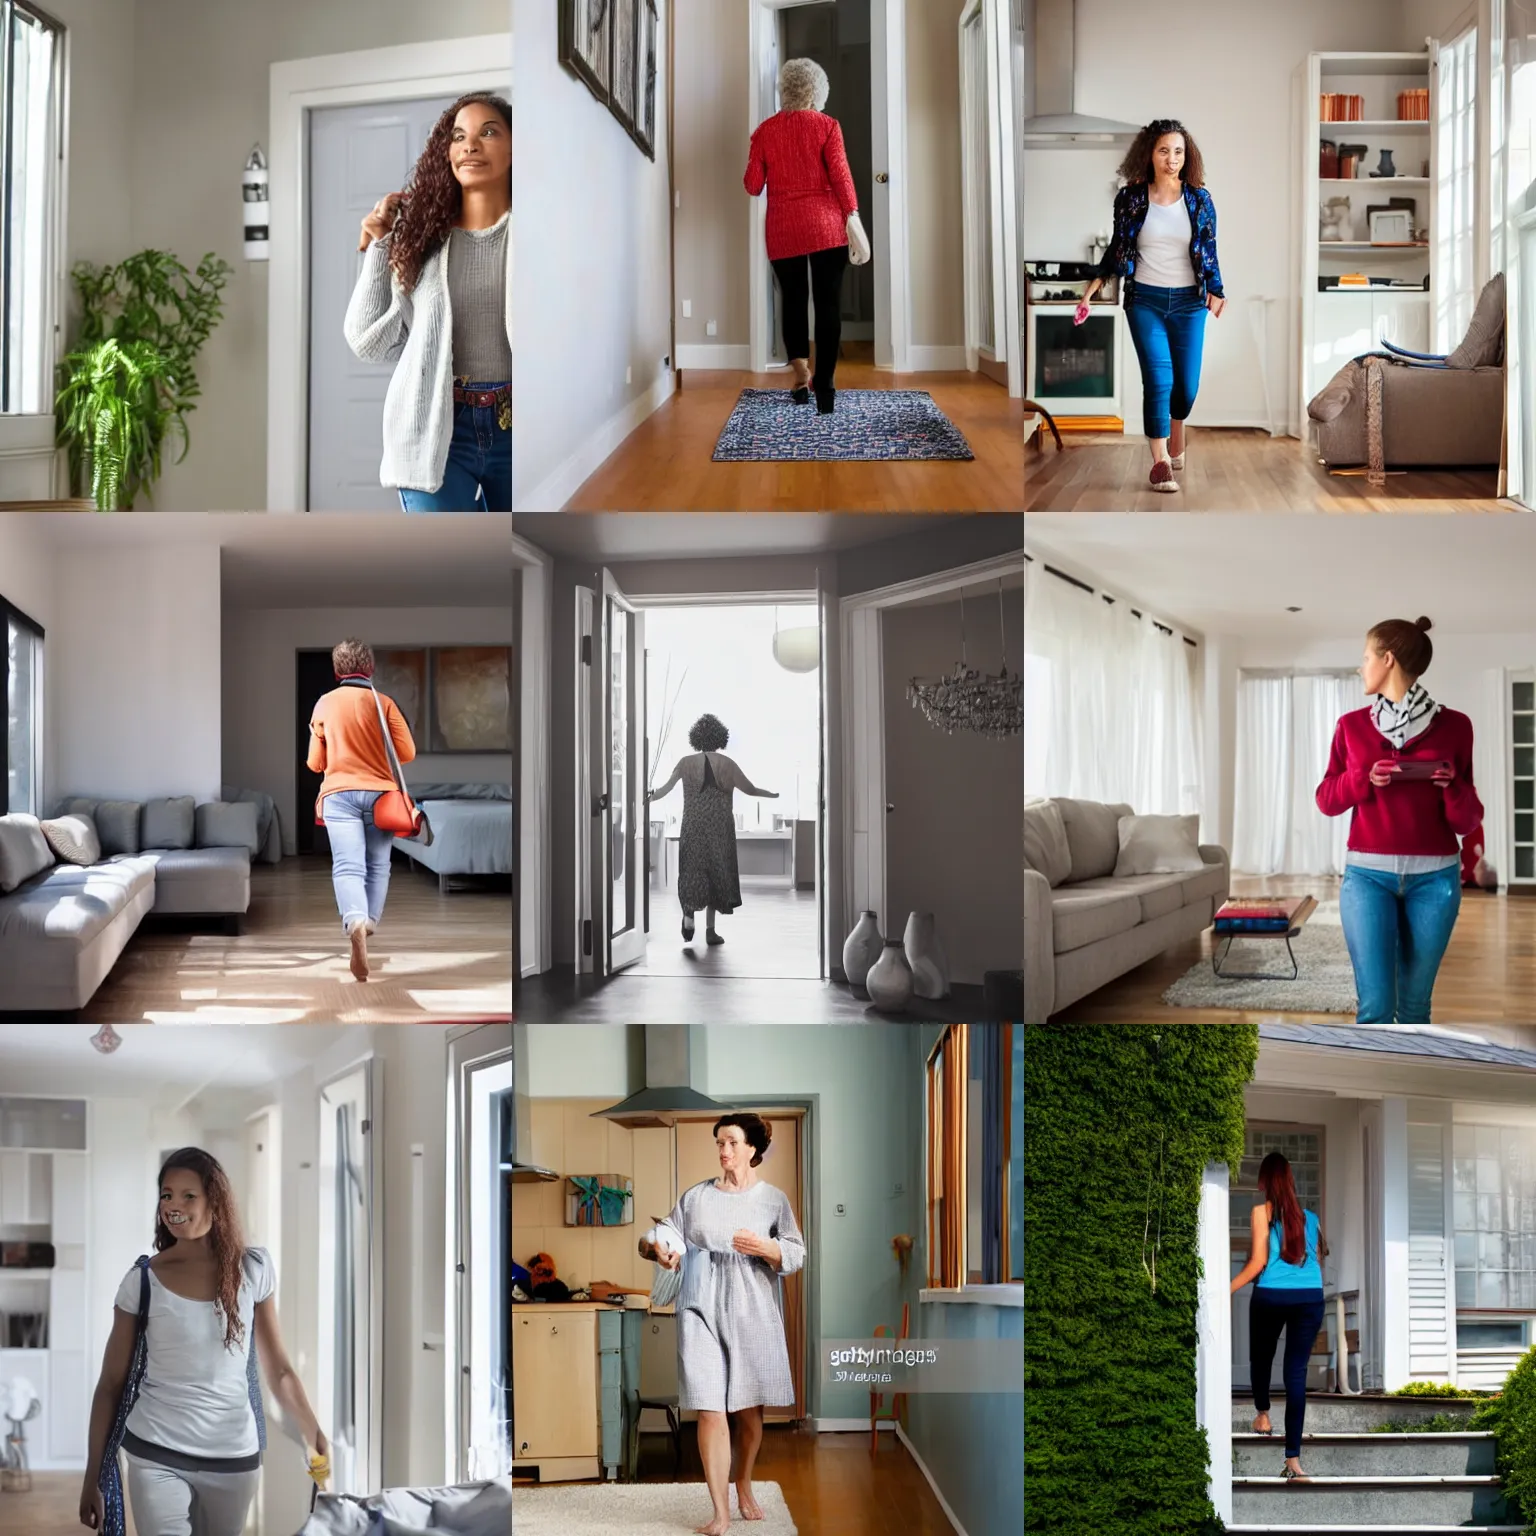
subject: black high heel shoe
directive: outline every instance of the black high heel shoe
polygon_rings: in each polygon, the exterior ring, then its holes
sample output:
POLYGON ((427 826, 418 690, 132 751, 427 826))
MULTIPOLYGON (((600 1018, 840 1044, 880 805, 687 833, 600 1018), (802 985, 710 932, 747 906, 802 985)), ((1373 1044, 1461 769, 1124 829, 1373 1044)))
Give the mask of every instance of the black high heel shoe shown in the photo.
POLYGON ((800 386, 792 389, 791 393, 792 401, 798 405, 804 405, 810 403, 811 393, 809 386, 800 386))
POLYGON ((823 388, 819 386, 815 390, 818 414, 833 414, 835 406, 835 388, 829 387, 823 388))

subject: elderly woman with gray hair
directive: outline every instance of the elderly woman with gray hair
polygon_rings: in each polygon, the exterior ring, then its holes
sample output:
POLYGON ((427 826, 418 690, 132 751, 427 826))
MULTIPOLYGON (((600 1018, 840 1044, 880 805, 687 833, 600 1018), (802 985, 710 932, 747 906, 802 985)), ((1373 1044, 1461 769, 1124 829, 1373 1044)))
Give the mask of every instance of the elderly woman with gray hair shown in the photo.
POLYGON ((869 260, 869 244, 858 215, 857 197, 839 122, 823 113, 830 87, 826 72, 811 59, 787 59, 778 75, 781 110, 760 124, 752 136, 744 186, 754 198, 767 189, 766 250, 782 289, 782 336, 794 373, 793 400, 807 405, 813 386, 819 414, 834 411, 834 377, 841 339, 841 288, 852 245, 855 265, 869 260), (808 300, 815 294, 816 372, 811 376, 808 300))

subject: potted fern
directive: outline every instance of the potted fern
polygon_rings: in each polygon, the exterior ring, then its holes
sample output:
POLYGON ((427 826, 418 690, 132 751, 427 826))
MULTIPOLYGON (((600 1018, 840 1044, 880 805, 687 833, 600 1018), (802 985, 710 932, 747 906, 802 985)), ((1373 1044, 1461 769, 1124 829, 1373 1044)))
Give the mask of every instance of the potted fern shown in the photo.
POLYGON ((169 433, 181 436, 180 463, 189 448, 187 418, 200 392, 195 371, 196 356, 223 315, 222 292, 234 268, 209 252, 192 273, 170 252, 145 250, 114 266, 77 263, 71 276, 83 313, 77 345, 60 363, 55 408, 57 444, 67 450, 72 496, 82 496, 87 483, 98 510, 131 510, 140 492, 149 495, 162 470, 162 451, 169 433))

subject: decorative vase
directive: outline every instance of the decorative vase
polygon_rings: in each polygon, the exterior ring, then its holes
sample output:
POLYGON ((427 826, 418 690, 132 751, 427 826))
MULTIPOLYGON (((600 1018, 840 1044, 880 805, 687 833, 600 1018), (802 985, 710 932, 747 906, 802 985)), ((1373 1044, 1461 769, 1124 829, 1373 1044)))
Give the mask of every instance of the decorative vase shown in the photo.
POLYGON ((903 946, 905 957, 912 971, 914 995, 928 999, 946 998, 950 993, 947 957, 932 912, 911 912, 904 931, 903 946))
POLYGON ((865 985, 873 1004, 883 1012, 903 1012, 913 997, 913 975, 905 956, 902 939, 885 940, 882 953, 868 973, 865 985))
POLYGON ((1388 178, 1395 177, 1397 173, 1393 159, 1393 151, 1383 147, 1380 151, 1380 161, 1376 170, 1370 174, 1374 178, 1388 178))
POLYGON ((862 911, 858 922, 845 941, 842 954, 844 971, 849 984, 864 987, 870 969, 880 955, 883 941, 876 922, 876 914, 871 910, 862 911))

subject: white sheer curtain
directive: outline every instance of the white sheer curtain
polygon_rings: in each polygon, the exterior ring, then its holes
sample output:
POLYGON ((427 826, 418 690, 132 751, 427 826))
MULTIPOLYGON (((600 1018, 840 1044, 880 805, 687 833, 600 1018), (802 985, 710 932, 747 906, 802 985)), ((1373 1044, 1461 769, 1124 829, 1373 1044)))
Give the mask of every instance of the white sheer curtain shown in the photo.
POLYGON ((1233 868, 1250 874, 1337 875, 1344 871, 1349 817, 1326 818, 1316 806, 1315 792, 1325 770, 1338 717, 1361 703, 1358 679, 1352 673, 1291 675, 1244 672, 1238 688, 1233 868))
POLYGON ((1025 793, 1065 796, 1132 805, 1141 814, 1198 814, 1202 808, 1199 737, 1193 680, 1194 648, 1119 602, 1111 603, 1054 575, 1034 560, 1025 571, 1025 793))

